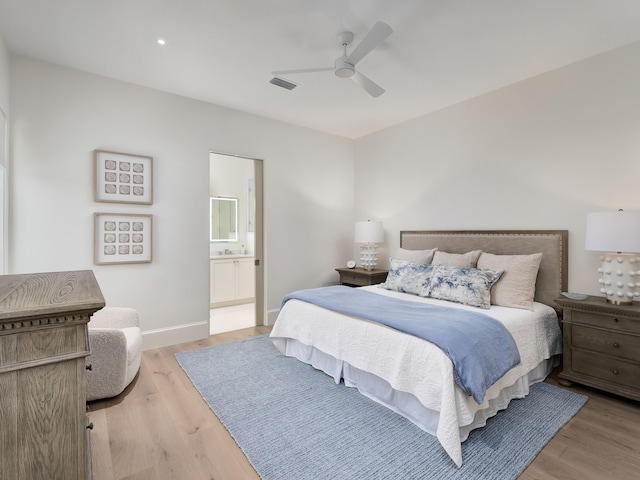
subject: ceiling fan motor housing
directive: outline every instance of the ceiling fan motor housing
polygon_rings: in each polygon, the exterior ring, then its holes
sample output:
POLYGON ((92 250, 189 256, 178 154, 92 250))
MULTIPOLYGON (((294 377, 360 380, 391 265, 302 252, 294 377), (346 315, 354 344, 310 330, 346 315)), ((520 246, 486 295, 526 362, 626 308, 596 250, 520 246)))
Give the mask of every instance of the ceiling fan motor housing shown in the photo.
POLYGON ((345 60, 346 57, 341 57, 335 60, 335 75, 341 78, 348 78, 354 75, 355 71, 354 65, 347 62, 345 60))

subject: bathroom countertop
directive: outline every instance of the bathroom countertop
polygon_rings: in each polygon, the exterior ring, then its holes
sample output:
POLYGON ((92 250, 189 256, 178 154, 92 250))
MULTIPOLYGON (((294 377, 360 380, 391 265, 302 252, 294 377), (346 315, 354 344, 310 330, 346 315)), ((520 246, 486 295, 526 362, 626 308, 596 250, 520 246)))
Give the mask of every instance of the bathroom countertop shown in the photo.
POLYGON ((249 253, 245 254, 233 253, 231 254, 211 254, 210 257, 211 260, 229 259, 246 258, 250 258, 254 257, 254 254, 249 253))

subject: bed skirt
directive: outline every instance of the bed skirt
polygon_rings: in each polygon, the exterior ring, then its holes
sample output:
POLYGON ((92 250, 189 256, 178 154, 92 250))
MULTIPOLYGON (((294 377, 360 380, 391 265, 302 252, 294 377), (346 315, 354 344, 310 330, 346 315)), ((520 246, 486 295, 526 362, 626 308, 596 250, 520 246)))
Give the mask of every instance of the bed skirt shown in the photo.
MULTIPOLYGON (((406 418, 427 433, 436 436, 439 419, 439 411, 424 407, 415 396, 410 393, 394 389, 388 382, 373 374, 354 367, 315 348, 305 345, 293 338, 271 338, 276 347, 284 354, 308 364, 332 377, 337 384, 343 379, 346 386, 357 388, 360 393, 406 418)), ((503 388, 496 397, 489 401, 487 408, 477 411, 472 422, 466 425, 458 425, 461 443, 465 441, 472 430, 483 427, 488 419, 507 407, 511 399, 524 398, 528 393, 531 385, 543 381, 560 361, 561 356, 557 355, 540 363, 533 369, 519 378, 512 384, 503 388)))

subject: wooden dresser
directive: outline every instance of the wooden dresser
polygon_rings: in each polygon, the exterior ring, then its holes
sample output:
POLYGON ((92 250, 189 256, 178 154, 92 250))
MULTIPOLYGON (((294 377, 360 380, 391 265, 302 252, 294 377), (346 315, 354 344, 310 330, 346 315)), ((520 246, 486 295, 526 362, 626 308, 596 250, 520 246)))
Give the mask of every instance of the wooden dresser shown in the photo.
POLYGON ((85 358, 89 353, 87 324, 91 315, 106 304, 92 271, 63 272, 0 276, 0 478, 10 480, 83 480, 91 477, 90 454, 88 443, 88 422, 86 414, 86 373, 85 358))
POLYGON ((589 296, 586 300, 578 301, 563 298, 555 299, 563 308, 563 368, 559 376, 563 385, 570 385, 572 381, 597 388, 636 400, 640 400, 640 305, 636 304, 626 306, 609 304, 604 297, 589 296))

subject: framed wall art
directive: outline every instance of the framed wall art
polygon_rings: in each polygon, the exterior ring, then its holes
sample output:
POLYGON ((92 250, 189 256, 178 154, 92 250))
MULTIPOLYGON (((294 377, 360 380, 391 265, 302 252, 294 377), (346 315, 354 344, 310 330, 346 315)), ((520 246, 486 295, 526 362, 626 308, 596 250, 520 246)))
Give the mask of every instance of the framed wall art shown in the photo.
POLYGON ((150 263, 152 258, 152 215, 140 214, 104 213, 94 213, 94 265, 133 263, 150 263))
POLYGON ((99 202, 122 203, 131 203, 151 205, 153 201, 153 157, 136 155, 100 150, 94 150, 95 174, 95 201, 99 202))

